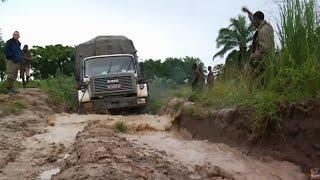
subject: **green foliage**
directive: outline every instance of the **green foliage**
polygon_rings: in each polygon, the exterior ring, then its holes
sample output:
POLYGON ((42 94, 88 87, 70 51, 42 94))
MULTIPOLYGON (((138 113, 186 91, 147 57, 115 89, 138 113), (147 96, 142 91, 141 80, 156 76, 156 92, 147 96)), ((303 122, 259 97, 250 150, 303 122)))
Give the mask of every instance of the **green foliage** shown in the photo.
POLYGON ((194 106, 189 106, 185 108, 185 111, 189 113, 187 114, 193 117, 196 117, 198 113, 198 109, 194 106))
POLYGON ((116 130, 119 132, 123 133, 127 132, 128 128, 126 124, 124 123, 126 122, 117 122, 115 125, 116 130))
POLYGON ((0 106, 1 111, 0 112, 0 118, 1 116, 16 115, 21 114, 23 110, 26 106, 23 102, 17 101, 13 101, 15 102, 10 102, 2 103, 0 106))
POLYGON ((159 110, 175 97, 183 98, 187 99, 189 95, 191 90, 190 86, 180 85, 174 84, 173 85, 171 80, 167 80, 163 78, 161 78, 161 83, 156 82, 160 80, 158 80, 153 83, 149 84, 150 91, 150 105, 149 103, 151 113, 155 114, 159 112, 159 110), (165 84, 168 83, 170 84, 165 84))
POLYGON ((155 61, 151 59, 150 59, 143 62, 140 62, 140 67, 142 75, 148 79, 153 80, 159 80, 164 79, 173 81, 174 84, 184 84, 187 82, 191 82, 193 78, 193 72, 192 67, 194 63, 199 64, 202 70, 204 69, 204 65, 199 58, 187 57, 183 58, 166 58, 162 63, 160 59, 155 61))
POLYGON ((75 82, 73 76, 68 76, 64 75, 61 71, 58 70, 54 78, 50 78, 43 80, 38 81, 40 88, 45 90, 53 100, 57 103, 65 104, 69 110, 75 110, 77 106, 77 101, 76 96, 77 98, 76 92, 74 88, 75 86, 75 82))
POLYGON ((223 47, 222 48, 222 49, 214 55, 214 58, 218 56, 223 56, 228 52, 230 52, 227 57, 225 65, 229 66, 234 65, 240 67, 244 64, 245 64, 247 59, 248 59, 248 43, 252 40, 254 28, 246 23, 246 20, 244 16, 238 16, 237 20, 234 18, 230 19, 231 23, 228 28, 224 28, 220 29, 218 37, 216 41, 217 43, 217 48, 223 47))
POLYGON ((276 93, 271 91, 255 91, 249 104, 255 109, 255 116, 252 120, 252 137, 254 138, 279 131, 280 129, 281 131, 281 122, 282 120, 280 115, 279 108, 277 103, 281 97, 276 93))
POLYGON ((75 71, 74 66, 74 48, 72 47, 60 45, 59 44, 57 45, 53 45, 42 47, 38 46, 34 46, 31 50, 32 53, 34 58, 33 69, 32 67, 33 73, 33 75, 35 79, 44 79, 51 78, 57 73, 58 69, 64 74, 69 76, 73 75, 75 71))
POLYGON ((267 82, 268 88, 273 89, 286 94, 290 92, 298 91, 310 97, 316 97, 320 89, 320 70, 319 72, 320 64, 320 55, 319 51, 320 47, 320 36, 319 32, 320 26, 319 24, 320 20, 315 9, 315 1, 311 0, 302 2, 298 0, 287 1, 281 9, 281 23, 279 26, 280 36, 280 40, 282 47, 281 51, 279 52, 277 56, 265 59, 265 63, 269 67, 265 74, 267 82))
MULTIPOLYGON (((6 82, 7 81, 0 81, 0 94, 6 94, 7 93, 6 82)), ((18 81, 15 81, 14 83, 14 87, 17 88, 22 88, 22 83, 18 81)))
POLYGON ((3 51, 4 53, 4 46, 5 44, 1 37, 0 38, 0 81, 4 80, 5 76, 5 57, 3 51))

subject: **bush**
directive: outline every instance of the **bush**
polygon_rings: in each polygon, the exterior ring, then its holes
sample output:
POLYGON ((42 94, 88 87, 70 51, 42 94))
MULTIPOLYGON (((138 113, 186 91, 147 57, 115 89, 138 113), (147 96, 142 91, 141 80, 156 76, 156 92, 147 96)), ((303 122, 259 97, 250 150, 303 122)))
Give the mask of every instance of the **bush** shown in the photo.
POLYGON ((190 87, 183 85, 179 85, 175 84, 172 80, 170 80, 163 78, 156 78, 158 79, 150 84, 149 83, 150 95, 150 109, 151 113, 155 114, 159 112, 160 109, 170 101, 174 97, 184 98, 188 98, 189 94, 190 90, 191 91, 190 87))
POLYGON ((115 125, 116 130, 119 132, 123 133, 127 132, 128 129, 126 124, 123 122, 117 122, 115 125))
POLYGON ((43 80, 38 81, 40 88, 45 90, 52 99, 57 103, 61 103, 67 105, 68 110, 76 110, 77 106, 77 96, 75 88, 74 90, 75 85, 75 81, 73 76, 67 76, 58 71, 55 77, 54 78, 50 78, 43 80))

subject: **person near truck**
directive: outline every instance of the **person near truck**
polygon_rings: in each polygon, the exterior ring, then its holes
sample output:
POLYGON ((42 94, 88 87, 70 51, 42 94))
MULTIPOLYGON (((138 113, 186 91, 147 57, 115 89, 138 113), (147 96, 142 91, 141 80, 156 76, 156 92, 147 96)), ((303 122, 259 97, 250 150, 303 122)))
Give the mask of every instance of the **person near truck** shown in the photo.
POLYGON ((22 58, 21 43, 19 42, 20 34, 17 30, 13 34, 13 38, 12 38, 5 43, 4 51, 6 64, 6 76, 7 74, 6 87, 9 95, 10 94, 18 93, 18 91, 14 89, 14 83, 17 77, 19 68, 22 60, 22 58))
POLYGON ((24 45, 23 49, 22 50, 23 60, 20 67, 20 77, 22 80, 23 87, 25 88, 27 83, 28 83, 30 76, 30 71, 32 60, 32 58, 30 50, 28 49, 28 45, 24 45))
POLYGON ((200 72, 200 68, 199 68, 198 64, 194 63, 193 66, 193 72, 194 76, 191 86, 192 86, 192 90, 196 90, 199 86, 199 82, 201 74, 200 72))
POLYGON ((254 36, 253 41, 251 48, 250 61, 250 65, 252 68, 254 77, 263 74, 263 73, 265 69, 264 65, 262 61, 265 56, 269 53, 273 52, 275 47, 274 36, 274 30, 271 24, 267 22, 264 18, 264 13, 260 11, 257 11, 257 12, 253 14, 250 10, 244 7, 243 10, 244 12, 248 13, 249 18, 252 24, 256 29, 256 32, 254 36))
POLYGON ((214 75, 212 71, 212 67, 210 66, 208 66, 207 82, 209 88, 212 88, 214 83, 214 75))

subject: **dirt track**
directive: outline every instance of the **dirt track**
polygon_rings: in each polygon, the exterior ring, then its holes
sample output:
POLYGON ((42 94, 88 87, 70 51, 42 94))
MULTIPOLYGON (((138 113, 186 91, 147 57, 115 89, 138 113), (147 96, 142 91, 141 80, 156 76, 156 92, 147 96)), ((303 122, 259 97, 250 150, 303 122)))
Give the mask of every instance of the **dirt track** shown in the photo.
MULTIPOLYGON (((52 105, 48 97, 39 90, 28 90, 14 98, 14 101, 23 101, 27 106, 21 115, 0 117, 0 179, 50 179, 54 173, 53 179, 224 179, 307 179, 299 167, 291 163, 277 161, 270 158, 259 160, 244 154, 241 150, 230 147, 224 144, 216 144, 203 141, 196 141, 188 138, 188 133, 179 134, 172 130, 172 123, 169 117, 163 116, 140 115, 122 116, 96 115, 58 114, 53 114, 52 105), (121 134, 115 131, 115 122, 125 122, 129 133, 121 134)), ((2 102, 7 101, 9 97, 1 95, 2 102)))

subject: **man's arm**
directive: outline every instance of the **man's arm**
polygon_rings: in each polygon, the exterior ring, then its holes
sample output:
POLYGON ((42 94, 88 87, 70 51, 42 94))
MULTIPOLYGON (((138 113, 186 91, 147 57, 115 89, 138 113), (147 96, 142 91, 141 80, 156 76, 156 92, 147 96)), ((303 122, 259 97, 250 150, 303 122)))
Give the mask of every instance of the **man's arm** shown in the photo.
POLYGON ((28 52, 26 54, 25 53, 23 58, 29 61, 32 61, 33 59, 31 54, 30 51, 28 52))
POLYGON ((248 8, 244 7, 243 6, 242 10, 247 13, 248 13, 249 18, 252 23, 253 20, 253 14, 248 8))
POLYGON ((12 43, 10 40, 8 41, 7 41, 4 48, 4 52, 6 59, 12 59, 13 58, 13 54, 11 49, 12 43))

